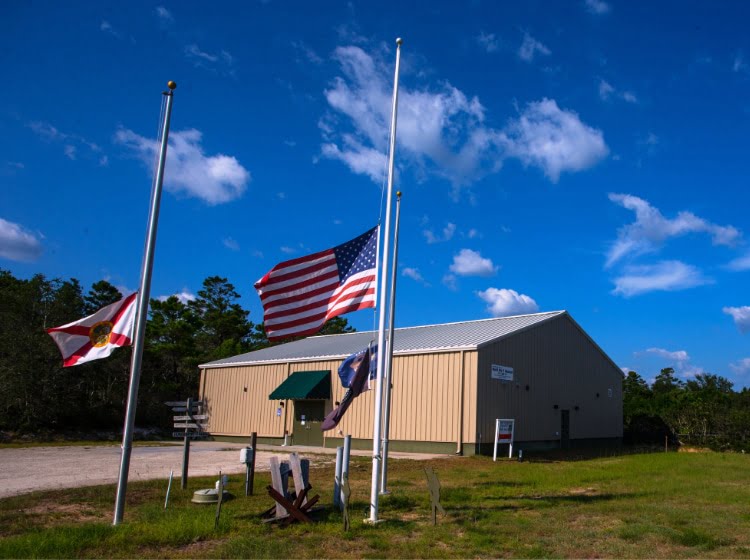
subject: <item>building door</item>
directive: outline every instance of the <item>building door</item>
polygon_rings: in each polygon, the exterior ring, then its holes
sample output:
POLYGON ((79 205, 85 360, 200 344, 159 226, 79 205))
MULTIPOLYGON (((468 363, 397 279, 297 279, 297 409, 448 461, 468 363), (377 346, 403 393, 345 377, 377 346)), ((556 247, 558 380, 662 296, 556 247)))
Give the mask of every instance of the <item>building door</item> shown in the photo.
POLYGON ((561 410, 561 422, 560 439, 560 443, 561 449, 568 449, 570 445, 570 421, 569 410, 561 410))
POLYGON ((321 429, 321 425, 325 417, 325 401, 321 400, 294 400, 294 409, 293 444, 307 446, 323 446, 323 434, 321 429))

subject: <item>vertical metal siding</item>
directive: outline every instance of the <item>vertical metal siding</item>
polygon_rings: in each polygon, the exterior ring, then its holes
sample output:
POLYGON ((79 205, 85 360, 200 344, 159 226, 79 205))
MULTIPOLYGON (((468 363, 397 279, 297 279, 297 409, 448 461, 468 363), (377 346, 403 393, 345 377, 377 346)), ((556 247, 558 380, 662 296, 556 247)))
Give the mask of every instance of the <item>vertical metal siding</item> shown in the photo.
POLYGON ((559 439, 562 409, 570 409, 570 439, 622 437, 622 373, 610 361, 566 315, 552 320, 487 346, 479 351, 478 385, 479 397, 477 420, 477 431, 482 433, 482 441, 491 442, 494 435, 494 422, 496 418, 516 418, 516 438, 520 441, 546 441, 559 439), (514 367, 514 379, 512 384, 490 379, 491 364, 514 367), (612 389, 612 398, 608 397, 608 389, 612 389))
MULTIPOLYGON (((474 442, 477 398, 476 383, 476 351, 466 351, 395 356, 393 362, 393 388, 389 440, 439 442, 457 442, 459 438, 459 417, 461 405, 459 399, 463 398, 463 443, 474 442), (463 355, 464 389, 460 388, 463 355)), ((281 417, 276 416, 277 401, 268 401, 268 395, 291 373, 309 370, 331 370, 332 399, 326 402, 326 414, 343 398, 345 391, 340 384, 337 373, 341 360, 285 364, 257 365, 204 369, 201 377, 202 397, 206 400, 210 415, 209 432, 219 435, 247 435, 254 431, 264 437, 283 437, 284 411, 281 417)), ((354 401, 336 430, 326 434, 332 436, 349 434, 358 439, 372 438, 374 402, 374 392, 366 392, 354 401)), ((293 414, 293 403, 289 402, 287 429, 291 430, 293 414)))

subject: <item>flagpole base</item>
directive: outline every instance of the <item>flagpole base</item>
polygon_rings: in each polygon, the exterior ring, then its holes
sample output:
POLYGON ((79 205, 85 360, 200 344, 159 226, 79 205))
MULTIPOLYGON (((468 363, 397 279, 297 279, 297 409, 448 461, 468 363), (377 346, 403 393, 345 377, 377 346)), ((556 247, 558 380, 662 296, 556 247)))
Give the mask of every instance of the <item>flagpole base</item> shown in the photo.
POLYGON ((392 493, 388 490, 381 490, 380 492, 379 490, 379 495, 383 496, 388 495, 389 495, 392 493))
POLYGON ((386 522, 384 521, 386 520, 382 519, 373 520, 369 518, 363 520, 363 523, 371 525, 376 525, 386 522))

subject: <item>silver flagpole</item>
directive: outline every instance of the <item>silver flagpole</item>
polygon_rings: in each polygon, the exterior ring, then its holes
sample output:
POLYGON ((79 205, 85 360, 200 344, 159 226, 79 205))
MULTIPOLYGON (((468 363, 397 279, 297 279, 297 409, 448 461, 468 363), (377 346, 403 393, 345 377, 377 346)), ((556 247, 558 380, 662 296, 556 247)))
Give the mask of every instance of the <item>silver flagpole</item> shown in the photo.
POLYGON ((392 386, 392 368, 394 341, 395 307, 399 235, 401 193, 399 190, 396 194, 396 210, 394 236, 394 249, 391 273, 389 323, 389 333, 387 345, 387 354, 385 364, 384 385, 384 412, 382 442, 382 464, 380 482, 380 494, 388 494, 387 485, 388 456, 389 434, 392 386))
POLYGON ((128 398, 123 437, 121 459, 115 507, 113 525, 122 523, 128 477, 140 376, 148 306, 161 194, 167 151, 167 145, 173 98, 173 90, 177 87, 174 81, 168 81, 169 91, 163 93, 166 97, 166 106, 161 134, 161 146, 152 193, 146 240, 142 265, 141 278, 137 301, 137 306, 128 398))
POLYGON ((380 454, 382 413, 383 379, 385 356, 385 329, 387 284, 387 276, 392 192, 393 183, 397 113, 398 99, 398 84, 400 60, 400 51, 402 39, 398 38, 396 42, 397 46, 390 137, 387 197, 385 223, 383 235, 383 254, 379 304, 380 308, 377 355, 377 367, 378 385, 376 390, 373 432, 373 459, 371 491, 370 517, 365 521, 372 523, 378 523, 378 506, 379 494, 378 489, 381 458, 380 454))

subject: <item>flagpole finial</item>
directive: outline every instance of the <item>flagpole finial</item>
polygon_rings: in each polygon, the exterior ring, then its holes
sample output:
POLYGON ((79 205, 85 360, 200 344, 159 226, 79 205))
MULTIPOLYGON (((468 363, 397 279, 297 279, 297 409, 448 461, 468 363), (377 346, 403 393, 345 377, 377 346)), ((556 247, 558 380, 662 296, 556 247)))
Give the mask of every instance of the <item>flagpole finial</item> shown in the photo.
POLYGON ((396 195, 399 199, 401 197, 402 193, 401 191, 397 191, 396 195))
POLYGON ((402 38, 397 38, 396 40, 396 44, 399 46, 401 46, 403 42, 402 38))
POLYGON ((167 85, 170 90, 172 90, 176 89, 177 85, 175 81, 169 80, 171 81, 168 81, 167 85))

